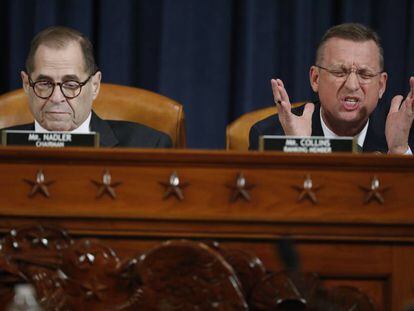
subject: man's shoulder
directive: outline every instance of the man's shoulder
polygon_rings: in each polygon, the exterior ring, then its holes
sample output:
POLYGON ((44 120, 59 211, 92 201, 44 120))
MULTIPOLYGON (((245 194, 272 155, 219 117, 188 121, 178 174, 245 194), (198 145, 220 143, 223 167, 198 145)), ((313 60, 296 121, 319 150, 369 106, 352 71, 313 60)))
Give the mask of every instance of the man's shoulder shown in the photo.
POLYGON ((132 147, 155 148, 168 148, 172 146, 171 138, 166 134, 162 132, 142 124, 134 122, 127 121, 113 120, 104 120, 112 130, 119 142, 119 146, 124 147, 132 147))
POLYGON ((277 114, 273 114, 253 124, 252 129, 258 130, 261 134, 265 134, 270 135, 275 134, 276 128, 280 123, 277 114))
MULTIPOLYGON (((283 130, 280 123, 279 118, 277 114, 273 114, 255 123, 252 127, 252 128, 259 130, 262 135, 284 135, 283 130)), ((302 105, 291 109, 292 113, 296 115, 300 115, 303 113, 304 105, 302 105)))
POLYGON ((273 114, 259 121, 252 125, 249 132, 249 150, 257 150, 258 148, 259 137, 263 135, 283 135, 284 133, 277 114, 273 114))
POLYGON ((137 132, 141 133, 155 136, 162 135, 167 135, 155 129, 140 123, 128 121, 118 120, 109 120, 105 119, 104 121, 108 123, 111 128, 115 131, 126 131, 137 132))
POLYGON ((34 129, 34 123, 28 123, 26 124, 16 125, 1 129, 2 131, 5 130, 16 130, 33 131, 34 129))
MULTIPOLYGON (((258 149, 258 141, 260 136, 265 135, 285 135, 284 131, 277 114, 273 114, 255 123, 251 128, 249 134, 249 149, 254 150, 258 149)), ((296 115, 302 115, 304 107, 304 105, 292 108, 291 112, 296 115)))

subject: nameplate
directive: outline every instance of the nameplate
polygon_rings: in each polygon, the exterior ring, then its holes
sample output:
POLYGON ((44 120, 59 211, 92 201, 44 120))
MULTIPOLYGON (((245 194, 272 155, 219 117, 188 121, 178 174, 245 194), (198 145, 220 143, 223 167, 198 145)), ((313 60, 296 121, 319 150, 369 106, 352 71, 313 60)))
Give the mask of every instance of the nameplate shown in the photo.
POLYGON ((268 150, 288 152, 311 153, 321 153, 344 152, 357 152, 357 145, 355 139, 352 137, 348 137, 328 138, 321 136, 304 137, 292 136, 279 136, 265 135, 259 137, 259 150, 263 151, 268 150))
POLYGON ((7 146, 24 146, 47 147, 99 147, 99 134, 95 132, 87 133, 52 132, 43 133, 43 132, 12 130, 2 131, 2 145, 7 146))

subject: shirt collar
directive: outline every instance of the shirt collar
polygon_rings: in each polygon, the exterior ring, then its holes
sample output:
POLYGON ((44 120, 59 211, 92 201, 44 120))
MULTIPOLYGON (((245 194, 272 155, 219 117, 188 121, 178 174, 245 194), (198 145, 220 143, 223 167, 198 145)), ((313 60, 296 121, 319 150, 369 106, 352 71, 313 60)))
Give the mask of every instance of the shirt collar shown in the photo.
MULTIPOLYGON (((354 136, 356 139, 357 143, 361 148, 363 147, 366 136, 369 123, 369 118, 364 127, 358 134, 354 136)), ((325 137, 330 138, 335 138, 340 136, 336 134, 328 128, 324 121, 322 117, 322 107, 320 110, 320 119, 322 127, 323 132, 325 137)))
MULTIPOLYGON (((90 133, 90 127, 91 113, 90 111, 89 115, 85 121, 78 127, 70 132, 73 133, 81 133, 85 134, 86 133, 90 133)), ((46 132, 50 132, 50 131, 44 128, 35 120, 35 131, 37 132, 41 132, 45 133, 46 132)))

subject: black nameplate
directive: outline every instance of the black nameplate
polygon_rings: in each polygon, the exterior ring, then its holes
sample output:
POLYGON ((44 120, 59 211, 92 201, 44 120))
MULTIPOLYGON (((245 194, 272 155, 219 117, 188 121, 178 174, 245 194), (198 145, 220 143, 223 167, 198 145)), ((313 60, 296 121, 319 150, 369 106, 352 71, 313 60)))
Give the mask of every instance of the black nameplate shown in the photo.
POLYGON ((259 137, 259 150, 263 151, 268 150, 288 152, 317 153, 347 152, 357 152, 357 145, 353 137, 348 137, 328 138, 321 136, 306 137, 288 136, 279 136, 265 135, 259 137))
POLYGON ((47 133, 31 131, 6 130, 2 132, 2 145, 7 146, 24 146, 47 147, 99 147, 99 134, 95 132, 87 133, 54 132, 47 132, 47 133))

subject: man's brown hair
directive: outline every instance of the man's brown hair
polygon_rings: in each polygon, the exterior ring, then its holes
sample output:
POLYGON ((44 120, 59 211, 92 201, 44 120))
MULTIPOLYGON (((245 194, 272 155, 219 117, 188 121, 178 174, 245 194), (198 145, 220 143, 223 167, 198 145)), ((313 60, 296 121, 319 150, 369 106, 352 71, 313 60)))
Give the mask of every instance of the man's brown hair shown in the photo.
POLYGON ((81 48, 84 60, 84 69, 89 74, 95 73, 98 69, 94 58, 93 47, 88 38, 78 31, 71 28, 60 26, 53 26, 43 30, 36 35, 31 42, 30 49, 26 61, 26 69, 29 74, 33 72, 35 68, 34 59, 35 54, 39 46, 42 45, 58 49, 66 47, 70 42, 78 42, 81 48))
POLYGON ((378 47, 379 53, 379 63, 381 72, 384 68, 384 64, 383 49, 380 42, 380 38, 377 33, 373 30, 361 24, 357 23, 344 23, 330 28, 324 35, 319 43, 316 54, 316 64, 320 63, 323 57, 323 48, 325 44, 329 39, 334 38, 339 38, 356 42, 374 41, 378 47))

